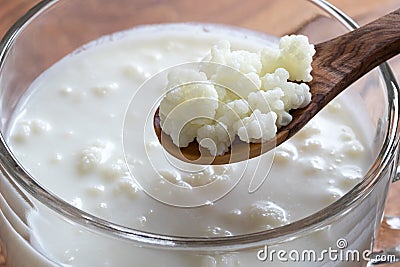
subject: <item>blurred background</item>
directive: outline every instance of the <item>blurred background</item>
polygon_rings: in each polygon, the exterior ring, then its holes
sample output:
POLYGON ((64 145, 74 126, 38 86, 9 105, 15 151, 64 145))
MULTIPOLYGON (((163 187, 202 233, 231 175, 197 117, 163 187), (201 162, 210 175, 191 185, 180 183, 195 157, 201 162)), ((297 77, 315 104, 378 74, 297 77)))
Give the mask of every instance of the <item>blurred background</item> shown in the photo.
MULTIPOLYGON (((349 15, 361 25, 365 24, 389 12, 400 8, 400 0, 331 0, 330 2, 349 15)), ((38 0, 0 0, 0 37, 2 37, 5 33, 15 22, 22 15, 33 6, 39 2, 38 0)), ((393 248, 400 252, 400 229, 395 230, 391 229, 396 227, 400 228, 400 219, 390 221, 385 219, 380 229, 376 242, 375 250, 379 251, 383 248, 393 248)), ((388 214, 400 217, 400 181, 391 186, 389 194, 386 212, 388 214)), ((296 9, 289 4, 287 0, 280 0, 280 7, 275 7, 278 13, 280 8, 288 9, 293 9, 293 15, 285 21, 279 21, 279 23, 295 24, 296 17, 301 16, 296 9)), ((218 16, 236 16, 245 21, 246 11, 233 8, 232 12, 227 12, 219 13, 218 16)), ((400 79, 400 55, 389 61, 399 82, 400 79)), ((166 8, 168 4, 168 0, 147 0, 143 2, 165 2, 166 8)), ((396 266, 400 267, 400 263, 388 265, 378 265, 381 266, 396 266)), ((0 266, 3 266, 2 263, 1 248, 0 249, 0 266)), ((245 8, 251 8, 251 1, 249 1, 245 8)), ((262 10, 260 10, 260 20, 262 17, 262 10)), ((112 1, 105 2, 112 5, 112 1)), ((393 25, 393 27, 399 27, 399 25, 393 25)), ((153 10, 148 11, 153 13, 153 10)), ((162 10, 157 11, 162 12, 162 10)))

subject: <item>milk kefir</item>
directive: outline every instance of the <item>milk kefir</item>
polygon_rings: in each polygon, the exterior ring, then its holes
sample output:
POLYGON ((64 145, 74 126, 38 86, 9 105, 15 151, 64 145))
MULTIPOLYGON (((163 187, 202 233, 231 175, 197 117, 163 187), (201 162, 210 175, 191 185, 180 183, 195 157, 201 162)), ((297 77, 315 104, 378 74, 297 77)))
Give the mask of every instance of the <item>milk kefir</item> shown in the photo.
MULTIPOLYGON (((345 97, 334 101, 298 134, 270 153, 250 161, 224 166, 182 166, 165 155, 142 107, 155 105, 151 101, 160 97, 165 91, 165 80, 153 81, 159 88, 148 89, 141 84, 156 74, 174 65, 201 60, 215 43, 221 40, 230 40, 233 49, 256 51, 263 47, 276 45, 276 39, 243 31, 207 25, 190 25, 147 26, 105 37, 86 46, 63 59, 46 71, 34 82, 16 111, 8 136, 8 141, 21 164, 47 189, 76 207, 103 219, 135 229, 177 236, 234 236, 279 227, 305 217, 333 203, 360 182, 371 161, 371 152, 357 119, 349 108, 345 97), (187 205, 180 198, 180 188, 186 192, 209 184, 213 200, 205 192, 194 193, 191 204, 187 205), (251 193, 248 186, 251 182, 261 186, 251 193)), ((29 238, 34 247, 51 259, 66 266, 200 266, 278 266, 283 263, 278 261, 270 262, 257 260, 257 250, 223 255, 200 255, 127 247, 113 239, 93 235, 80 227, 63 221, 51 212, 45 212, 38 203, 38 208, 30 213, 27 219, 32 231, 29 238)), ((337 248, 337 239, 348 238, 349 245, 359 249, 368 249, 376 211, 366 211, 356 220, 365 230, 365 235, 355 232, 349 237, 354 222, 337 221, 330 227, 283 245, 285 249, 322 249, 337 248)), ((296 266, 320 266, 322 262, 297 262, 296 266)), ((360 266, 359 262, 338 262, 338 265, 360 266)))

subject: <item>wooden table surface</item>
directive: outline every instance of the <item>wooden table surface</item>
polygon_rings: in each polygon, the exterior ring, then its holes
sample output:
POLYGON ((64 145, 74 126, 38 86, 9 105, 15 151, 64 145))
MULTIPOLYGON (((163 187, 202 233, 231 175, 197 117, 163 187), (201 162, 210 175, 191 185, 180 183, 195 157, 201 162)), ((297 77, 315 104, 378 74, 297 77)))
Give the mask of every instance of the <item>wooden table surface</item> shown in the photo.
MULTIPOLYGON (((360 24, 364 24, 390 11, 400 8, 400 0, 331 0, 331 2, 351 16, 360 24)), ((0 0, 0 38, 4 35, 7 29, 22 15, 31 7, 38 3, 38 0, 0 0)), ((376 244, 376 249, 378 250, 385 247, 393 247, 397 244, 400 245, 400 230, 392 230, 384 220, 380 229, 376 244)), ((400 206, 397 204, 400 203, 400 182, 391 185, 386 209, 387 213, 400 216, 400 206)), ((400 82, 400 58, 399 56, 389 61, 398 79, 400 82)), ((2 266, 4 259, 1 254, 1 246, 0 248, 0 266, 2 266)), ((400 266, 400 262, 396 264, 386 265, 387 266, 400 266)), ((398 248, 400 251, 400 246, 398 248)))

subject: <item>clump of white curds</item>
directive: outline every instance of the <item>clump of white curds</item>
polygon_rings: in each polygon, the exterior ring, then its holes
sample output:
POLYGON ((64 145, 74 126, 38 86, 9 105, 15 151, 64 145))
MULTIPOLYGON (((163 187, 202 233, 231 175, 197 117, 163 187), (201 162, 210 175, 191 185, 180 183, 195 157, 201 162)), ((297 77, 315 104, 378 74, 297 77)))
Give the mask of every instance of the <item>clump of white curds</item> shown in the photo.
POLYGON ((236 137, 245 142, 261 143, 274 138, 278 129, 290 123, 292 119, 289 110, 306 107, 311 102, 311 95, 309 86, 303 82, 312 81, 311 70, 312 57, 315 53, 314 45, 310 44, 307 37, 302 35, 283 36, 279 43, 279 48, 266 47, 255 53, 242 50, 232 51, 229 41, 221 41, 214 46, 197 68, 184 68, 173 69, 168 76, 167 92, 161 102, 159 111, 162 130, 171 137, 175 145, 179 147, 185 147, 196 139, 201 146, 209 150, 212 156, 222 155, 227 151, 236 137))

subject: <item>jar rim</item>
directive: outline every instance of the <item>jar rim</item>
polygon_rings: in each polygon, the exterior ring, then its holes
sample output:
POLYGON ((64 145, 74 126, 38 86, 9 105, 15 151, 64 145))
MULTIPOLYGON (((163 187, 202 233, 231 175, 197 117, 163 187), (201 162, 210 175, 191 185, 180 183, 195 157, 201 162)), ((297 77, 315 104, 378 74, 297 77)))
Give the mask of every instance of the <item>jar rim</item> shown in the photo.
MULTIPOLYGON (((280 240, 286 240, 302 232, 308 232, 319 228, 330 218, 343 212, 368 194, 381 178, 383 172, 389 165, 395 156, 399 140, 398 130, 399 122, 398 114, 399 110, 398 85, 388 64, 384 62, 379 68, 384 81, 388 96, 388 129, 381 149, 377 157, 364 177, 363 181, 339 199, 325 208, 314 213, 304 218, 278 228, 240 235, 221 237, 184 237, 153 233, 137 230, 110 222, 78 209, 47 190, 36 181, 19 163, 10 150, 2 133, 0 133, 0 169, 8 179, 12 179, 27 192, 41 203, 69 220, 93 230, 116 237, 139 243, 143 246, 183 250, 195 250, 232 251, 252 247, 257 247, 265 245, 265 241, 272 242, 280 240)), ((0 70, 8 52, 16 38, 30 21, 60 0, 42 0, 17 21, 9 30, 0 42, 0 70)), ((308 0, 336 19, 349 30, 353 30, 359 27, 355 21, 326 0, 308 0)))

